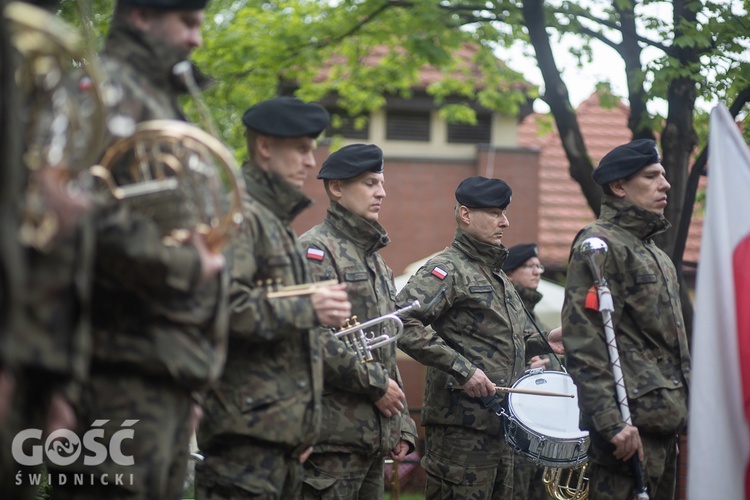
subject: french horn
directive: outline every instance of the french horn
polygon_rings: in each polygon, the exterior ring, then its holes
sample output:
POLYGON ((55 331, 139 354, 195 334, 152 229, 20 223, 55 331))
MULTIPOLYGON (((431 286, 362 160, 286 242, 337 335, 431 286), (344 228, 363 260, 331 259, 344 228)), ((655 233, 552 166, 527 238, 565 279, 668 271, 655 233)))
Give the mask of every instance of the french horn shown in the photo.
POLYGON ((218 253, 232 236, 235 229, 242 221, 242 181, 236 174, 238 167, 232 154, 220 140, 194 125, 178 120, 151 120, 138 124, 133 135, 119 140, 108 147, 99 164, 90 169, 97 182, 97 193, 105 190, 111 201, 122 202, 130 212, 150 219, 159 227, 164 245, 178 246, 188 241, 194 232, 202 235, 209 249, 218 253))
POLYGON ((59 229, 58 216, 48 203, 39 177, 42 169, 51 169, 56 180, 68 195, 74 197, 86 192, 89 186, 87 170, 101 153, 105 127, 106 109, 99 69, 94 56, 76 30, 53 14, 41 8, 22 2, 11 2, 2 12, 9 25, 11 42, 17 53, 16 78, 23 104, 22 122, 24 147, 23 161, 29 175, 24 197, 19 235, 23 244, 43 250, 55 239, 59 229))

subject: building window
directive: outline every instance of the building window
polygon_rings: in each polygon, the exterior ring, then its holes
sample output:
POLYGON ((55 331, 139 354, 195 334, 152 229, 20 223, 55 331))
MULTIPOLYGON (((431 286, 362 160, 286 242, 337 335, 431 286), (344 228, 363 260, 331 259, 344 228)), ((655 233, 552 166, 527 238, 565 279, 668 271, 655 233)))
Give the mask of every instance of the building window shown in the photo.
POLYGON ((326 132, 326 136, 339 135, 349 139, 367 140, 369 136, 368 125, 369 127, 368 119, 361 117, 351 117, 347 115, 345 111, 338 109, 329 110, 332 117, 331 124, 326 132), (356 125, 361 125, 358 129, 356 125))
POLYGON ((388 110, 386 120, 386 140, 418 141, 429 142, 430 138, 430 111, 400 111, 388 110))
POLYGON ((477 121, 476 125, 472 125, 461 123, 449 123, 447 130, 447 143, 473 144, 489 144, 491 141, 491 115, 487 114, 481 115, 477 114, 477 121))

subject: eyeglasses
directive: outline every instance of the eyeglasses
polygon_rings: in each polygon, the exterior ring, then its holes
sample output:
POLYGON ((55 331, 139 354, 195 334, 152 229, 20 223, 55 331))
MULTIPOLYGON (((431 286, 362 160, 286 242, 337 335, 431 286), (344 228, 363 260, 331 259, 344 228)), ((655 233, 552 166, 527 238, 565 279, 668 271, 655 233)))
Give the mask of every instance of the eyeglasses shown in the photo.
POLYGON ((524 265, 520 267, 527 269, 532 269, 536 268, 539 272, 540 274, 544 273, 545 269, 543 265, 531 264, 524 264, 524 265))

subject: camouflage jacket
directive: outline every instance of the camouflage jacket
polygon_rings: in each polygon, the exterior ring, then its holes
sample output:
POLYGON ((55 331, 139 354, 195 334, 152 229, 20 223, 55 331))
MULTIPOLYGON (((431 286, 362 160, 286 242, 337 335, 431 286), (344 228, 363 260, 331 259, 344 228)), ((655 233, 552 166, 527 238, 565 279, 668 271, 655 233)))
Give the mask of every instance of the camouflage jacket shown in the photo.
POLYGON ((633 423, 644 433, 673 434, 684 429, 686 422, 690 359, 681 309, 677 276, 669 257, 655 245, 651 238, 671 227, 665 218, 609 196, 605 196, 600 217, 581 232, 574 244, 568 268, 563 315, 563 336, 569 372, 577 385, 582 428, 596 431, 609 440, 625 426, 615 396, 615 386, 609 359, 601 313, 584 307, 586 295, 593 282, 593 274, 580 250, 581 243, 587 238, 596 236, 607 242, 609 248, 603 272, 611 291, 615 309, 612 318, 633 423))
MULTIPOLYGON (((535 289, 525 287, 515 286, 520 298, 533 320, 539 328, 546 332, 545 326, 540 320, 534 310, 536 306, 542 299, 543 295, 535 289)), ((545 366, 545 370, 560 371, 560 363, 554 355, 543 355, 540 357, 550 359, 549 363, 545 366)), ((526 321, 526 325, 524 329, 524 335, 528 338, 539 334, 531 321, 526 321)), ((527 351, 526 360, 527 365, 533 356, 527 351)))
POLYGON ((316 442, 320 426, 322 379, 322 355, 317 320, 309 295, 268 299, 266 282, 287 286, 309 283, 309 272, 290 224, 294 217, 312 203, 309 199, 280 178, 252 164, 244 164, 243 171, 248 193, 244 200, 245 220, 229 251, 231 265, 229 353, 224 373, 207 395, 204 403, 205 413, 198 435, 198 442, 202 449, 210 448, 216 439, 241 435, 293 449, 297 453, 316 442))
MULTIPOLYGON (((326 330, 323 334, 325 340, 323 410, 321 436, 315 447, 316 451, 336 451, 385 456, 402 438, 414 448, 416 428, 406 406, 401 414, 388 418, 382 415, 373 403, 386 393, 389 377, 403 387, 396 361, 396 342, 373 350, 374 362, 361 364, 353 350, 326 330)), ((336 202, 332 202, 323 223, 314 227, 299 238, 307 257, 314 281, 333 279, 346 283, 353 314, 360 323, 395 311, 395 290, 392 271, 377 251, 390 242, 385 230, 378 223, 370 223, 352 213, 336 202), (309 249, 320 250, 322 254, 309 249)), ((377 337, 387 330, 393 333, 393 323, 381 324, 372 330, 377 337)))
MULTIPOLYGON (((99 365, 126 367, 146 374, 171 378, 187 388, 199 388, 219 376, 226 351, 226 302, 225 297, 227 273, 223 272, 207 283, 200 283, 200 258, 193 245, 165 246, 161 240, 161 232, 152 219, 139 214, 138 209, 115 202, 97 213, 96 255, 92 313, 93 321, 94 362, 99 365)), ((106 43, 102 59, 109 79, 122 91, 122 97, 113 113, 130 117, 136 122, 154 119, 184 119, 176 103, 182 89, 171 79, 171 67, 182 59, 178 50, 127 26, 115 24, 106 43)), ((114 175, 128 176, 129 165, 115 166, 114 175)))
POLYGON ((479 367, 497 386, 511 386, 524 372, 526 350, 538 354, 548 351, 537 335, 524 338, 525 315, 517 293, 501 268, 509 250, 480 242, 459 229, 450 247, 431 259, 413 275, 396 299, 401 308, 416 299, 423 304, 422 308, 405 313, 404 333, 398 343, 402 350, 427 367, 422 422, 426 425, 455 425, 468 427, 495 435, 500 435, 502 427, 500 418, 484 407, 478 399, 469 397, 461 388, 479 367))

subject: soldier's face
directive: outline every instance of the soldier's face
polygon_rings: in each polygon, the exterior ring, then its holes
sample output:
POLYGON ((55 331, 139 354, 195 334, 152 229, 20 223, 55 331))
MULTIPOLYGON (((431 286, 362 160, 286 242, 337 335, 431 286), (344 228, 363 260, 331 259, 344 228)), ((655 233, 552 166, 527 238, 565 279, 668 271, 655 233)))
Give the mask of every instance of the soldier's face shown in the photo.
POLYGON ((509 279, 515 284, 521 287, 533 289, 537 289, 541 276, 541 272, 540 268, 541 264, 540 260, 536 257, 532 257, 522 265, 512 271, 506 273, 509 279))
POLYGON ((151 9, 142 9, 141 15, 137 17, 138 21, 137 27, 143 31, 151 34, 176 47, 187 57, 196 48, 202 44, 201 29, 205 17, 203 10, 186 10, 162 11, 151 9))
POLYGON ((667 197, 666 193, 671 187, 665 176, 665 170, 661 164, 652 164, 643 168, 627 179, 622 179, 609 184, 615 196, 651 212, 662 216, 667 205, 667 197))
POLYGON ((259 166, 265 170, 278 175, 294 187, 301 190, 308 177, 317 164, 313 154, 316 146, 316 140, 309 137, 291 138, 277 138, 265 136, 259 136, 257 142, 260 159, 259 166))
POLYGON ((382 203, 386 195, 384 187, 384 175, 380 173, 367 172, 360 175, 355 178, 343 181, 331 181, 329 187, 336 200, 344 207, 356 215, 361 217, 369 222, 374 222, 378 221, 382 203))
POLYGON ((504 231, 510 224, 505 210, 498 208, 482 208, 480 209, 469 209, 464 219, 466 223, 466 232, 478 240, 485 243, 496 246, 501 246, 504 231))

